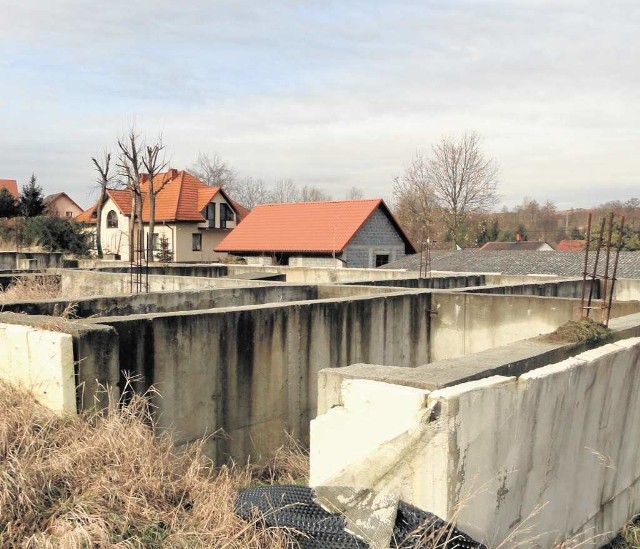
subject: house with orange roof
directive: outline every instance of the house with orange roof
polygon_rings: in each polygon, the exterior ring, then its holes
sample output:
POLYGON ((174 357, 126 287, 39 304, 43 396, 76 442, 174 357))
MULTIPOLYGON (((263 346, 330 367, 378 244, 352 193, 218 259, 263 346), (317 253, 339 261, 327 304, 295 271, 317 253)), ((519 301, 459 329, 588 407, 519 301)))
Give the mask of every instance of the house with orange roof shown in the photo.
POLYGON ((214 250, 244 257, 249 264, 271 264, 314 267, 354 267, 365 268, 376 267, 416 252, 414 247, 382 199, 352 200, 261 205, 253 208, 241 225, 216 246, 214 250))
POLYGON ((16 180, 4 179, 0 179, 0 189, 6 189, 13 198, 17 200, 19 199, 19 194, 16 180))
MULTIPOLYGON (((221 187, 209 187, 187 171, 170 170, 158 175, 154 183, 154 189, 161 181, 163 185, 156 197, 155 222, 153 241, 155 251, 159 251, 162 237, 167 238, 168 248, 175 262, 191 262, 214 261, 225 255, 214 251, 215 246, 247 215, 248 210, 231 199, 221 187)), ((130 242, 129 227, 132 214, 132 195, 129 189, 108 189, 102 210, 101 237, 103 253, 126 261, 130 260, 130 242)), ((150 213, 146 193, 149 185, 148 176, 143 176, 141 187, 143 193, 142 214, 145 243, 148 236, 150 213)), ((96 223, 97 203, 74 219, 90 226, 96 223)))
POLYGON ((83 209, 72 199, 64 192, 61 192, 50 195, 44 196, 45 212, 48 215, 63 218, 71 219, 76 217, 82 213, 83 209))

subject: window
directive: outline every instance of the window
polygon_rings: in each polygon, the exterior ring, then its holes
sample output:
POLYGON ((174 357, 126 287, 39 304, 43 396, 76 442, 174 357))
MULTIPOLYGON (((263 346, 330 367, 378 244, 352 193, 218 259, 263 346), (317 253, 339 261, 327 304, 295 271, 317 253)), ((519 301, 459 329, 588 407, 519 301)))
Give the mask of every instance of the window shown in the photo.
POLYGON ((375 257, 375 267, 379 267, 388 263, 389 263, 389 254, 376 254, 375 257))
POLYGON ((202 251, 202 234, 198 233, 193 233, 192 236, 192 251, 202 251))
POLYGON ((117 213, 113 210, 112 210, 108 212, 106 220, 107 226, 109 228, 118 228, 118 220, 117 213))
POLYGON ((152 248, 155 252, 156 251, 160 250, 160 241, 159 234, 157 233, 153 233, 152 240, 152 248))
POLYGON ((231 207, 224 203, 220 203, 220 219, 221 223, 220 224, 221 228, 227 228, 227 222, 229 221, 233 222, 235 220, 234 213, 231 207))
POLYGON ((73 212, 71 211, 66 211, 65 214, 67 218, 69 218, 73 217, 73 212))

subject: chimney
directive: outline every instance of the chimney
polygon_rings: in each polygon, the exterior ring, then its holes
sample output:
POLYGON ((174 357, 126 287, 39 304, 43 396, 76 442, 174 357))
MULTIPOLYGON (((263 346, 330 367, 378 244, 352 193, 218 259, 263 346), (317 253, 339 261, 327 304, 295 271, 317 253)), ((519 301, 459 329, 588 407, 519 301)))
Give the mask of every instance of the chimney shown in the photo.
POLYGON ((174 168, 169 168, 169 171, 168 169, 170 179, 174 179, 178 174, 178 170, 174 168))

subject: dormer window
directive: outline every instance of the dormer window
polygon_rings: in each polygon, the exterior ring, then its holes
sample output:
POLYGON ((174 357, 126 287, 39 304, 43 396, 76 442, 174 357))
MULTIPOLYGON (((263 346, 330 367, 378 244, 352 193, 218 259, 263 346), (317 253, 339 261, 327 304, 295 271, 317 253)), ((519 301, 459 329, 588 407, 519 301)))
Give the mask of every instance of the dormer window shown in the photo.
POLYGON ((106 222, 108 228, 118 228, 118 218, 117 214, 114 210, 110 210, 107 215, 106 222))
POLYGON ((220 210, 221 228, 227 228, 227 222, 231 222, 235 221, 234 211, 229 205, 225 203, 220 203, 220 210))

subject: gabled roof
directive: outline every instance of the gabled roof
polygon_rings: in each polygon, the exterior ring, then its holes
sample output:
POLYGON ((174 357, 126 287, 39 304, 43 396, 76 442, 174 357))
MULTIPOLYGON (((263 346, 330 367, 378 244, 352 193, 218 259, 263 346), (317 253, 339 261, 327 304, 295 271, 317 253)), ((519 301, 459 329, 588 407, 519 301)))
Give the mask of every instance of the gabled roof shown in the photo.
MULTIPOLYGON (((180 171, 173 169, 155 176, 152 184, 154 189, 161 188, 156 196, 155 209, 155 221, 186 221, 201 222, 205 219, 201 212, 210 201, 219 193, 232 205, 241 221, 244 212, 239 211, 237 204, 229 198, 221 187, 212 187, 208 186, 192 175, 185 171, 180 171)), ((131 191, 124 189, 108 189, 107 194, 113 201, 124 216, 131 216, 131 191)), ((143 196, 143 204, 142 217, 144 222, 149 222, 150 216, 148 193, 150 183, 148 176, 144 175, 141 182, 141 189, 143 196)), ((96 204, 75 218, 79 221, 95 222, 95 213, 96 204)))
POLYGON ((561 252, 577 252, 584 251, 586 243, 586 240, 568 240, 566 239, 559 242, 556 247, 556 251, 561 252))
POLYGON ((484 251, 516 251, 520 250, 533 251, 553 251, 553 247, 546 242, 542 241, 530 241, 520 240, 522 241, 508 242, 488 242, 482 246, 479 250, 484 251))
POLYGON ((5 188, 15 199, 19 199, 19 194, 17 186, 17 181, 8 179, 0 179, 0 189, 5 188))
POLYGON ((253 208, 242 224, 232 231, 214 250, 222 252, 303 252, 330 253, 343 251, 348 244, 376 209, 380 208, 390 221, 407 246, 414 252, 413 246, 381 199, 356 200, 273 204, 262 205, 253 208))
POLYGON ((64 192, 55 193, 50 195, 45 196, 43 200, 45 205, 48 205, 56 201, 58 198, 65 197, 71 202, 80 210, 82 209, 74 200, 69 197, 69 195, 64 192))

